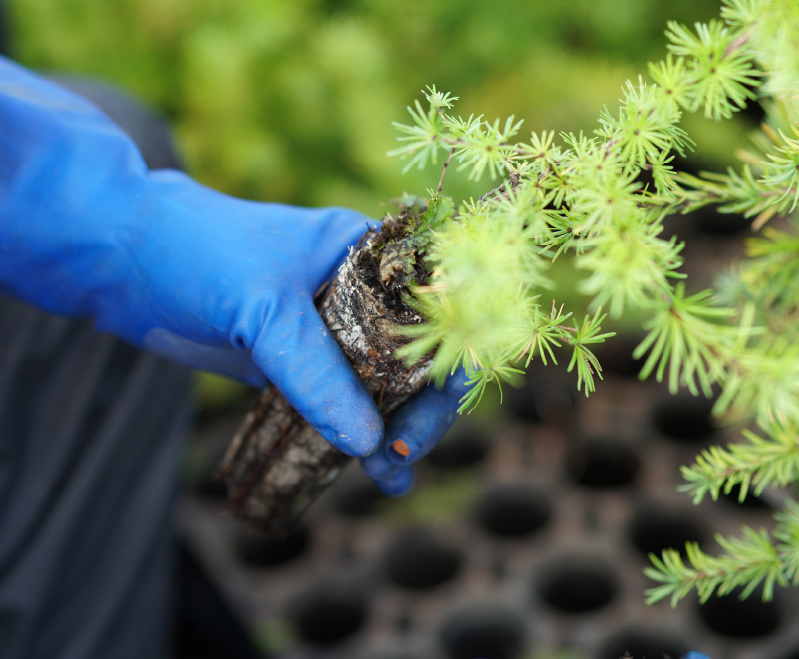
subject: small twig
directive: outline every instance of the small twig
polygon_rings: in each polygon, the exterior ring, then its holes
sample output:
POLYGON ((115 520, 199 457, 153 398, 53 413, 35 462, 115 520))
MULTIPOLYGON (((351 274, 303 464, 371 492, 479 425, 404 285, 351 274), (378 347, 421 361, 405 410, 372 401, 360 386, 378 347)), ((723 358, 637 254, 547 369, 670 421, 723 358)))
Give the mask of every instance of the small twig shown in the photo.
POLYGON ((383 379, 383 383, 380 391, 378 403, 378 407, 382 405, 383 401, 384 393, 387 385, 388 379, 388 378, 383 379))
POLYGON ((501 194, 504 190, 504 183, 491 190, 478 198, 478 202, 484 201, 488 198, 494 194, 501 194))
POLYGON ((442 173, 436 191, 436 196, 438 196, 441 192, 445 175, 449 164, 454 152, 454 148, 450 150, 448 158, 444 164, 442 173))
MULTIPOLYGON (((482 202, 493 195, 499 196, 507 192, 506 186, 506 182, 504 182, 482 196, 478 198, 478 202, 482 202)), ((510 189, 511 191, 515 190, 518 186, 520 182, 520 177, 518 172, 514 172, 509 175, 510 189)))
POLYGON ((743 47, 749 40, 750 36, 748 32, 744 32, 731 42, 723 54, 722 58, 728 57, 729 55, 743 47))

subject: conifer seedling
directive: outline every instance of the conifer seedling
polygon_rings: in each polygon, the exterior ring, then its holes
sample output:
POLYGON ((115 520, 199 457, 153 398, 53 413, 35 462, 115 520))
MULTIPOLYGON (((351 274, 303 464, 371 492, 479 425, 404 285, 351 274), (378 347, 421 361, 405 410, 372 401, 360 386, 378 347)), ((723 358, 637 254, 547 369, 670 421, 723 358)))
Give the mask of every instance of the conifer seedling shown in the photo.
MULTIPOLYGON (((458 98, 430 86, 409 109, 411 122, 397 125, 400 146, 389 154, 407 159, 407 167, 443 167, 442 179, 426 200, 406 198, 372 247, 385 286, 397 288, 425 321, 400 328, 411 341, 396 353, 410 364, 433 357, 429 375, 439 383, 461 366, 467 371, 471 388, 462 401, 462 412, 479 404, 487 385, 514 381, 534 359, 556 364, 555 346, 572 351, 566 369, 576 372, 576 386, 589 396, 603 371, 592 349, 613 334, 600 329, 607 313, 618 318, 631 309, 646 314, 645 335, 634 356, 646 357, 640 377, 666 381, 672 394, 682 386, 695 395, 711 397, 714 385, 722 389, 714 413, 760 429, 744 431, 745 441, 703 451, 692 466, 683 467, 684 489, 697 503, 709 494, 713 499, 739 485, 742 498, 774 485, 794 489, 799 481, 799 222, 795 213, 799 200, 799 3, 795 0, 724 0, 720 18, 690 28, 673 22, 668 25, 669 52, 662 61, 650 64, 648 76, 624 83, 619 109, 602 111, 595 134, 521 133, 522 121, 458 116, 453 109, 458 98), (747 241, 747 258, 720 279, 715 289, 692 293, 681 271, 683 244, 663 237, 663 218, 709 205, 750 218, 760 237, 747 241), (694 176, 675 167, 675 154, 685 157, 701 136, 689 136, 679 125, 684 112, 699 112, 719 122, 753 102, 761 102, 767 115, 741 165, 724 172, 694 176), (584 276, 578 290, 592 299, 592 313, 580 321, 558 302, 558 281, 547 274, 551 263, 568 252, 584 276), (471 180, 492 179, 495 185, 478 199, 452 200, 441 192, 448 166, 467 171, 471 180)), ((716 536, 722 552, 712 556, 688 542, 685 562, 675 548, 653 556, 645 574, 659 584, 647 591, 649 603, 669 597, 673 606, 695 588, 701 602, 743 586, 743 598, 762 584, 763 599, 771 599, 775 586, 799 585, 799 503, 787 497, 772 533, 744 527, 739 537, 716 536)))

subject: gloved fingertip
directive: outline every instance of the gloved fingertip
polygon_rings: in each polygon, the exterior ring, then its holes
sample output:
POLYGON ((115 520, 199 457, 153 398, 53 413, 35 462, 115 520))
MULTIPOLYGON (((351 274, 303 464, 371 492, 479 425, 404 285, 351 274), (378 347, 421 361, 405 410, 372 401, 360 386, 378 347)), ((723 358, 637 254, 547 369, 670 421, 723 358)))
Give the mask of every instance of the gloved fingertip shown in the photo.
POLYGON ((453 374, 446 379, 444 389, 450 395, 459 399, 465 395, 472 386, 466 384, 470 379, 463 367, 459 367, 453 374))
POLYGON ((375 453, 379 449, 384 433, 384 423, 381 415, 373 405, 363 405, 363 409, 353 411, 346 424, 342 423, 337 428, 329 427, 318 429, 324 438, 340 450, 348 455, 355 457, 365 457, 375 453))
POLYGON ((457 400, 447 393, 430 386, 418 394, 401 408, 391 419, 386 432, 386 456, 393 463, 400 466, 411 464, 428 453, 445 433, 457 416, 457 400))
POLYGON ((396 465, 405 465, 410 463, 411 450, 407 442, 401 438, 396 438, 391 444, 386 447, 387 455, 391 461, 396 465))
POLYGON ((408 493, 412 488, 414 479, 413 468, 409 466, 402 468, 393 476, 387 479, 375 481, 378 488, 386 495, 393 498, 402 496, 408 493))
POLYGON ((367 476, 373 480, 380 481, 392 478, 397 474, 401 467, 394 464, 387 458, 384 450, 380 449, 366 457, 361 458, 360 463, 362 469, 367 476))
POLYGON ((684 659, 710 659, 708 656, 702 653, 695 651, 690 651, 685 655, 684 659))

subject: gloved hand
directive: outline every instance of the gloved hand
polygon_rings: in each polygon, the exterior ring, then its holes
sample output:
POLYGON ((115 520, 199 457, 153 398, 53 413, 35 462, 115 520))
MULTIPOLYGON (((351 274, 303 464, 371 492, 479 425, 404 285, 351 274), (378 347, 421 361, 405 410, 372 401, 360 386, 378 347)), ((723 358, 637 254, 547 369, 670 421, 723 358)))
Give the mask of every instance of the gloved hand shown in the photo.
POLYGON ((690 651, 692 652, 688 652, 685 656, 684 659, 710 659, 707 655, 694 651, 690 651))
MULTIPOLYGON (((133 142, 90 103, 0 57, 0 290, 56 314, 92 317, 98 330, 112 333, 133 344, 195 367, 224 373, 261 387, 271 381, 300 413, 329 441, 350 455, 362 456, 375 452, 383 436, 383 421, 369 395, 318 315, 312 301, 319 287, 334 276, 336 269, 366 229, 367 219, 351 210, 332 208, 314 210, 239 200, 204 187, 183 174, 172 170, 148 171, 133 142)), ((450 408, 434 409, 429 401, 444 395, 431 389, 398 416, 398 423, 412 415, 425 447, 441 434, 451 417, 450 408)), ((393 494, 402 491, 395 478, 382 486, 393 494)))
POLYGON ((399 496, 406 493, 413 485, 413 471, 411 465, 432 450, 456 418, 460 399, 467 391, 466 383, 468 377, 462 368, 445 382, 443 389, 439 390, 430 384, 395 413, 392 417, 384 437, 377 451, 361 459, 361 465, 364 472, 375 481, 381 491, 390 496, 399 496), (393 445, 396 440, 402 440, 407 446, 409 455, 405 456, 394 450, 393 445))

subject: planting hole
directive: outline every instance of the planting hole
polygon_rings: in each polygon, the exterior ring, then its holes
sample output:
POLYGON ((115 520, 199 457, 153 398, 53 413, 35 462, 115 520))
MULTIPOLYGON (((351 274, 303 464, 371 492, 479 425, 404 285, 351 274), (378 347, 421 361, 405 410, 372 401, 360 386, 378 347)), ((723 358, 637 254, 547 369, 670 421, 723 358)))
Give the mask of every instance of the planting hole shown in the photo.
POLYGON ((611 374, 625 378, 635 378, 640 371, 645 361, 643 357, 638 359, 633 358, 634 351, 644 336, 630 336, 622 335, 610 339, 596 346, 594 352, 602 367, 603 375, 611 374))
POLYGON ((519 389, 508 387, 505 393, 505 400, 513 415, 521 421, 528 423, 561 423, 565 419, 569 418, 573 411, 577 400, 577 391, 570 379, 561 378, 549 372, 545 373, 538 367, 532 366, 527 375, 525 385, 519 389))
POLYGON ((517 391, 515 390, 507 395, 507 404, 514 416, 518 419, 527 423, 538 424, 542 422, 542 417, 539 412, 537 402, 533 392, 526 387, 517 391))
POLYGON ((745 600, 738 599, 742 589, 738 587, 728 595, 721 597, 713 596, 704 604, 698 606, 699 617, 706 626, 718 634, 725 636, 741 638, 765 636, 776 630, 781 620, 781 608, 779 600, 779 593, 775 593, 775 599, 769 602, 762 602, 762 588, 758 588, 745 600))
POLYGON ((719 213, 712 207, 706 207, 692 213, 693 217, 694 223, 701 233, 711 236, 731 236, 742 232, 749 228, 752 220, 742 215, 734 214, 723 214, 719 213))
POLYGON ((650 508, 642 508, 634 517, 629 527, 629 537, 634 547, 645 557, 652 553, 660 557, 664 549, 673 548, 678 550, 684 555, 686 542, 696 541, 702 543, 706 539, 706 535, 695 520, 693 516, 688 514, 650 508))
POLYGON ((379 503, 388 499, 371 480, 365 477, 346 483, 342 483, 331 492, 331 499, 334 507, 343 517, 356 518, 365 517, 373 514, 379 503))
POLYGON ((541 573, 537 589, 540 596, 549 606, 565 613, 578 614, 589 612, 600 608, 610 603, 616 594, 616 578, 608 568, 602 565, 573 561, 547 566, 541 573))
POLYGON ((478 503, 476 510, 476 517, 479 525, 493 536, 505 538, 515 538, 529 536, 546 525, 551 515, 551 505, 546 496, 534 488, 527 485, 517 484, 505 484, 496 486, 487 492, 478 503))
POLYGON ((486 435, 472 429, 466 431, 449 433, 444 438, 428 455, 426 459, 429 464, 439 469, 454 469, 468 467, 481 463, 488 455, 490 443, 486 435))
POLYGON ((743 502, 739 501, 740 491, 740 484, 736 484, 727 495, 721 492, 719 499, 735 507, 753 510, 772 511, 773 507, 766 501, 762 498, 754 494, 751 489, 747 494, 743 502))
POLYGON ((462 555, 456 548, 443 542, 426 529, 408 529, 397 536, 388 547, 385 556, 385 566, 389 579, 394 583, 408 589, 431 589, 452 579, 457 575, 462 564, 462 555))
POLYGON ((297 636, 307 643, 320 646, 329 646, 334 645, 355 634, 361 629, 367 619, 367 601, 353 592, 347 592, 342 589, 320 587, 307 593, 296 601, 289 618, 295 629, 297 636))
POLYGON ((440 632, 441 643, 449 659, 515 659, 521 656, 524 650, 525 640, 524 624, 520 617, 510 610, 501 607, 487 606, 479 606, 453 615, 443 625, 440 632))
POLYGON ((682 393, 675 396, 670 396, 664 399, 655 409, 653 418, 655 426, 668 438, 676 442, 687 443, 701 442, 711 437, 715 432, 711 413, 714 401, 703 396, 692 396, 686 393, 682 393))
POLYGON ((303 555, 310 546, 311 535, 307 526, 299 525, 282 540, 271 538, 264 538, 249 534, 243 530, 238 533, 235 542, 235 550, 240 559, 248 565, 265 568, 279 566, 303 555))
POLYGON ((574 447, 567 459, 566 465, 567 473, 575 483, 588 487, 600 489, 625 486, 633 482, 640 468, 640 461, 637 454, 627 445, 614 440, 593 440, 583 442, 574 447))
POLYGON ((627 653, 635 659, 681 659, 688 650, 687 645, 679 639, 673 637, 654 634, 628 633, 622 633, 609 640, 602 649, 598 659, 618 659, 627 653))

